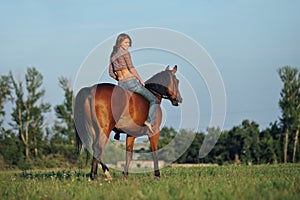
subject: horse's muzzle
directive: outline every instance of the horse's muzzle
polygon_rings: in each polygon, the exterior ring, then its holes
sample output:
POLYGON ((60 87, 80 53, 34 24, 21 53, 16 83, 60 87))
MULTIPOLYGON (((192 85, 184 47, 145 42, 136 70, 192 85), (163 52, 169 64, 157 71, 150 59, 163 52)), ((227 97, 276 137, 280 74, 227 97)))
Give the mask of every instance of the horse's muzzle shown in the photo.
POLYGON ((181 102, 182 104, 183 99, 180 97, 178 97, 171 100, 173 106, 180 106, 181 102))

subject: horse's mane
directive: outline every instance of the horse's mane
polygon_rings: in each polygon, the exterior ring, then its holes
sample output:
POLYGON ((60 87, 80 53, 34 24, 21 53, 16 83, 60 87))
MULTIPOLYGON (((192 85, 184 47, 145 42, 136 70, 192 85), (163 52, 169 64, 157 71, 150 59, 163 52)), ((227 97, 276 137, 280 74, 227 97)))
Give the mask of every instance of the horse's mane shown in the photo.
POLYGON ((160 72, 151 77, 150 79, 146 81, 145 86, 145 87, 151 91, 154 91, 160 94, 161 96, 166 95, 167 91, 170 81, 170 76, 168 71, 164 71, 160 72))

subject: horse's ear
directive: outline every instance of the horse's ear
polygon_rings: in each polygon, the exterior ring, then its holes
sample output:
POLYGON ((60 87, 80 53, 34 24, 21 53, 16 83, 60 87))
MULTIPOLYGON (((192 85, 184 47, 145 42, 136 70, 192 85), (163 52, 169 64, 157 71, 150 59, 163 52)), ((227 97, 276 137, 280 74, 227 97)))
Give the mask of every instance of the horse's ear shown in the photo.
POLYGON ((175 74, 177 70, 177 65, 175 65, 172 71, 172 74, 175 74))
POLYGON ((168 65, 165 70, 165 71, 169 71, 169 65, 168 65))

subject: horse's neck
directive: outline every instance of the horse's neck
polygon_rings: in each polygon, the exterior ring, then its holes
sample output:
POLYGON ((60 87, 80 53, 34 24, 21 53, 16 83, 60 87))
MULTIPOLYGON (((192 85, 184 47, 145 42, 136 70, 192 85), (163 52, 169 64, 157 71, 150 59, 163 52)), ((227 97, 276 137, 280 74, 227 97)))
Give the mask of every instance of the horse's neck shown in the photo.
POLYGON ((161 102, 163 96, 166 95, 168 78, 165 75, 165 73, 161 72, 150 78, 150 79, 146 81, 146 85, 145 87, 149 90, 158 98, 159 102, 161 102))
POLYGON ((161 94, 159 94, 159 93, 155 91, 150 89, 151 93, 155 95, 158 100, 158 103, 161 104, 162 98, 161 94))

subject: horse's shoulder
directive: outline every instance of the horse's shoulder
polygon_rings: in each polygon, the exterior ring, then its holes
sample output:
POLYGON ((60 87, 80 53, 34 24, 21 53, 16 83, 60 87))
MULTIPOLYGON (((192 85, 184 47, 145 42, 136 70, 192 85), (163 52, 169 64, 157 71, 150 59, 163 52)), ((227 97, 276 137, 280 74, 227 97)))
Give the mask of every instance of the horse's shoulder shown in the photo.
POLYGON ((114 89, 116 87, 120 87, 116 85, 111 83, 99 83, 94 85, 93 84, 93 88, 97 88, 97 90, 102 89, 114 89))
POLYGON ((94 87, 113 87, 117 86, 117 85, 110 83, 97 83, 99 84, 95 84, 94 87))
POLYGON ((131 92, 117 85, 110 83, 98 83, 100 84, 96 84, 92 87, 97 91, 104 91, 118 93, 129 93, 127 94, 131 93, 131 92))

